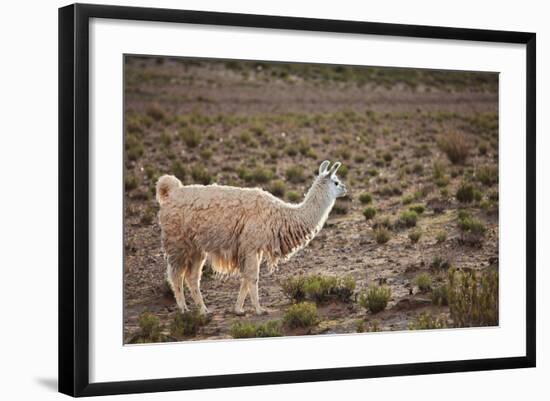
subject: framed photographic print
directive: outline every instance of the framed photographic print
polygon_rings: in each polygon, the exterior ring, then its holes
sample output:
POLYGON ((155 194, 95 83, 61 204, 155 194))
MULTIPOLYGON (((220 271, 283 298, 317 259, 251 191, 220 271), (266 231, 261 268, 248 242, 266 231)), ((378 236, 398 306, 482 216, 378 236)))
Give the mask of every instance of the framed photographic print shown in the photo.
POLYGON ((74 396, 83 396, 529 367, 535 366, 535 33, 530 33, 191 11, 77 4, 59 9, 59 391, 74 396))

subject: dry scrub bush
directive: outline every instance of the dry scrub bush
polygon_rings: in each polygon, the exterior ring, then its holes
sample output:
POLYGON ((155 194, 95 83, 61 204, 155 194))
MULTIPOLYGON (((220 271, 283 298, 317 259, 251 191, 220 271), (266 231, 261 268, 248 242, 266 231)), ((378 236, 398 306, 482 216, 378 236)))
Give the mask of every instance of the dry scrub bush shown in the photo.
POLYGON ((467 327, 494 326, 498 324, 499 317, 498 300, 499 291, 498 276, 498 271, 491 269, 479 275, 474 271, 467 272, 451 269, 448 276, 449 280, 448 300, 451 317, 454 327, 467 327))
POLYGON ((442 151, 446 154, 450 161, 454 164, 463 164, 467 158, 470 150, 470 145, 464 134, 456 132, 452 132, 444 136, 439 139, 438 143, 442 151))

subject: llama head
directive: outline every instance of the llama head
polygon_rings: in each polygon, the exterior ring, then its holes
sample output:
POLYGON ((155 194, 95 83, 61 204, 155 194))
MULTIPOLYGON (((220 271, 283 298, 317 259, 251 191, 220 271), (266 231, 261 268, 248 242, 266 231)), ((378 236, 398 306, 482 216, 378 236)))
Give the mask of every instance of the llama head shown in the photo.
POLYGON ((342 164, 339 162, 334 163, 330 169, 329 168, 330 162, 326 160, 322 162, 319 168, 319 174, 318 179, 324 190, 334 199, 340 197, 345 196, 347 192, 346 186, 339 179, 336 174, 337 171, 342 164))

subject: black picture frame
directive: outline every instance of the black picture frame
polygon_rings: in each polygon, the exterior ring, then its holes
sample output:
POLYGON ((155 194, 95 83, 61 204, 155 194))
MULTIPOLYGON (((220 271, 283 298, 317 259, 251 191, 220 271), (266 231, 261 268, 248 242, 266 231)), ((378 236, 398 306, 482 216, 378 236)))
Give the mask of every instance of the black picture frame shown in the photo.
POLYGON ((272 16, 82 4, 74 4, 59 9, 59 343, 59 391, 72 396, 87 396, 227 387, 410 375, 534 367, 536 363, 536 316, 535 311, 536 245, 536 134, 535 130, 536 110, 536 33, 455 28, 272 16), (89 184, 88 176, 89 170, 89 74, 89 23, 91 18, 150 21, 212 25, 394 36, 525 44, 526 48, 526 174, 526 309, 526 355, 515 357, 374 366, 359 366, 340 368, 255 373, 114 382, 90 383, 89 378, 89 184))

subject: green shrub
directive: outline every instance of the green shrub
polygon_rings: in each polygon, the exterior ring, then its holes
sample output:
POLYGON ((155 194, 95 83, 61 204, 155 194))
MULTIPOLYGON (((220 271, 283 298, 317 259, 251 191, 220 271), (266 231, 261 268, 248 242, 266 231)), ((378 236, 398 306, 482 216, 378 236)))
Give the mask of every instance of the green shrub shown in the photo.
POLYGON ((369 193, 362 193, 359 197, 360 202, 363 204, 368 204, 372 203, 372 199, 373 199, 371 194, 369 193))
POLYGON ((338 170, 337 175, 342 178, 346 178, 348 174, 349 170, 349 169, 346 165, 342 165, 338 170))
POLYGON ((318 319, 317 314, 317 309, 315 303, 306 302, 294 304, 284 313, 283 320, 284 324, 292 328, 303 327, 309 327, 317 323, 318 319))
POLYGON ((279 337, 283 335, 281 326, 281 322, 276 320, 270 320, 265 323, 261 324, 257 324, 244 322, 237 322, 233 324, 230 328, 230 335, 234 338, 248 338, 271 337, 279 337))
POLYGON ((202 159, 206 160, 210 160, 213 154, 213 151, 209 149, 203 149, 200 151, 200 155, 202 159))
POLYGON ((409 210, 412 211, 416 212, 418 215, 423 214, 425 210, 425 206, 420 204, 416 204, 418 205, 413 205, 409 206, 409 210))
POLYGON ((163 337, 165 337, 161 334, 160 319, 154 315, 150 312, 146 311, 139 316, 138 323, 140 329, 137 340, 136 342, 140 343, 159 342, 163 341, 163 337))
POLYGON ((442 243, 446 241, 447 239, 447 235, 446 231, 442 230, 436 234, 436 239, 437 243, 442 243))
POLYGON ((373 207, 368 207, 364 209, 363 214, 365 216, 366 220, 369 220, 373 218, 376 214, 376 209, 373 207))
POLYGON ((184 165, 180 162, 175 160, 172 164, 171 168, 172 174, 178 178, 179 180, 184 181, 187 175, 187 170, 184 165))
POLYGON ((481 166, 476 172, 476 177, 483 185, 487 186, 491 186, 498 182, 498 167, 494 166, 481 166))
POLYGON ((340 215, 343 215, 348 213, 348 208, 347 204, 338 200, 337 200, 334 205, 332 209, 332 213, 340 215))
POLYGON ((339 278, 332 276, 312 275, 307 277, 301 276, 288 278, 281 283, 284 294, 290 299, 296 302, 300 302, 307 298, 318 303, 326 302, 332 299, 344 302, 348 302, 352 296, 354 292, 356 284, 354 279, 350 276, 339 278))
POLYGON ((304 181, 305 179, 304 175, 303 168, 299 166, 291 166, 293 167, 289 167, 286 171, 286 174, 287 180, 291 182, 292 183, 300 183, 304 181))
POLYGON ((479 154, 482 155, 486 155, 488 151, 488 147, 486 143, 481 143, 479 146, 479 154))
POLYGON ((283 198, 286 190, 286 184, 281 180, 277 180, 273 182, 272 183, 270 187, 270 191, 273 195, 278 197, 283 198))
POLYGON ((468 215, 463 216, 459 216, 458 225, 461 232, 461 241, 470 244, 475 245, 480 243, 484 237, 486 232, 486 228, 484 224, 479 220, 475 218, 468 215))
POLYGON ((170 327, 170 331, 173 336, 178 337, 189 336, 196 335, 201 327, 205 325, 209 322, 209 318, 205 315, 196 310, 180 313, 176 313, 173 321, 170 327))
POLYGON ((196 165, 191 169, 191 175, 195 183, 200 183, 198 184, 206 185, 210 184, 212 180, 212 176, 211 175, 206 168, 196 165))
POLYGON ((410 210, 408 211, 404 211, 400 216, 399 220, 399 224, 406 227, 412 227, 416 226, 417 222, 418 214, 414 211, 410 210))
POLYGON ((408 236, 411 242, 414 243, 418 243, 422 235, 422 232, 419 230, 414 230, 410 232, 408 236))
POLYGON ((194 148, 198 146, 201 142, 202 140, 202 136, 199 131, 198 131, 191 127, 185 127, 179 132, 180 137, 186 145, 190 148, 194 148))
POLYGON ((418 330, 435 329, 439 329, 446 328, 448 324, 444 314, 437 318, 433 318, 431 314, 427 312, 424 312, 417 316, 414 321, 409 323, 409 330, 418 330))
POLYGON ((136 160, 144 154, 144 149, 143 144, 140 139, 139 139, 134 135, 130 134, 126 136, 125 146, 127 159, 132 161, 136 160))
POLYGON ((448 290, 448 286, 446 285, 442 285, 437 287, 432 290, 432 302, 434 305, 441 306, 447 306, 448 304, 448 297, 449 295, 448 290))
POLYGON ((246 182, 263 183, 268 183, 273 177, 273 173, 270 169, 261 167, 257 167, 250 173, 251 174, 245 177, 246 182))
POLYGON ((301 195, 298 193, 294 191, 290 191, 287 193, 287 197, 290 202, 297 202, 301 199, 301 195))
POLYGON ((442 151, 446 154, 450 161, 454 164, 463 164, 467 158, 470 150, 470 146, 465 136, 461 133, 453 132, 439 139, 438 143, 442 151))
POLYGON ((430 291, 432 287, 432 277, 427 273, 420 273, 415 279, 415 283, 421 293, 425 293, 430 291))
POLYGON ((154 119, 154 120, 159 121, 165 119, 166 115, 162 108, 157 104, 151 104, 146 110, 147 115, 154 119))
POLYGON ((172 142, 172 138, 169 132, 165 131, 163 132, 162 132, 160 136, 160 140, 164 147, 168 147, 170 146, 172 142))
POLYGON ((389 230, 383 227, 379 227, 373 230, 375 239, 378 244, 383 244, 387 243, 390 239, 390 234, 389 230))
POLYGON ((499 290, 498 289, 498 271, 491 269, 485 272, 478 279, 478 274, 474 270, 467 272, 459 271, 452 268, 449 272, 449 282, 448 299, 450 314, 454 327, 468 327, 491 326, 498 325, 499 316, 498 301, 499 290))
POLYGON ((373 286, 375 285, 369 287, 368 292, 361 294, 359 302, 362 307, 368 310, 372 313, 376 313, 380 312, 385 309, 391 297, 391 291, 389 287, 385 286, 373 286))
POLYGON ((437 255, 438 256, 434 256, 430 265, 431 268, 435 269, 446 270, 450 268, 450 262, 446 259, 441 256, 437 255))
POLYGON ((415 163, 412 169, 413 172, 418 175, 422 175, 424 171, 424 166, 420 163, 415 163))
POLYGON ((306 277, 302 276, 298 276, 296 277, 289 277, 283 281, 282 280, 281 286, 284 294, 291 300, 297 302, 301 302, 305 299, 306 295, 305 288, 304 289, 306 277))
POLYGON ((456 193, 456 197, 459 202, 466 203, 470 203, 474 201, 475 197, 475 189, 473 185, 469 183, 463 182, 458 188, 456 193))
POLYGON ((140 183, 138 177, 132 174, 127 174, 125 178, 125 189, 126 191, 130 191, 136 189, 139 185, 140 183))

